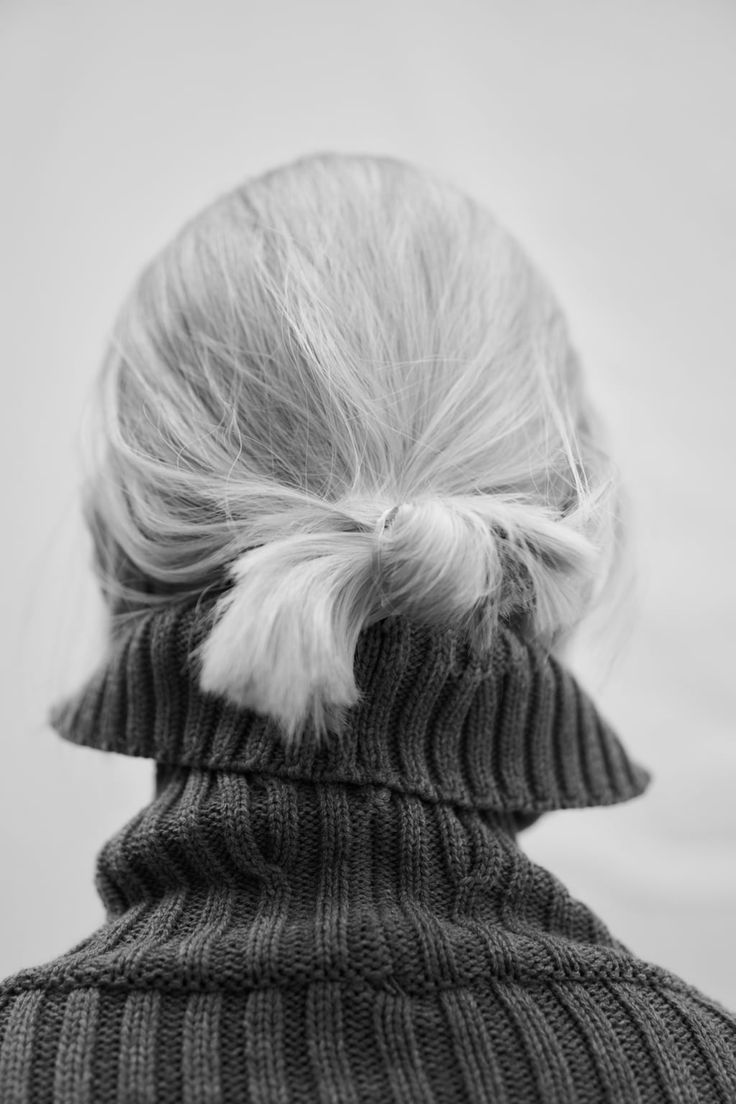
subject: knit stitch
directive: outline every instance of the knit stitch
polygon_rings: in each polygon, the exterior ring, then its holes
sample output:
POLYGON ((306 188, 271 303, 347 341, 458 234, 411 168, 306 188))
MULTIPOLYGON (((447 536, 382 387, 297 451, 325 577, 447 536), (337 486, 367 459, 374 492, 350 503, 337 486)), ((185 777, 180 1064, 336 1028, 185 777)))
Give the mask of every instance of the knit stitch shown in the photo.
POLYGON ((0 986, 0 1101, 4 1104, 298 1104, 302 1102, 436 1104, 716 1104, 736 1101, 736 1017, 667 971, 640 960, 611 935, 604 924, 518 846, 517 831, 548 810, 610 804, 642 794, 649 774, 632 761, 585 691, 563 665, 503 626, 490 658, 481 660, 457 634, 390 617, 362 632, 354 669, 364 700, 350 711, 346 732, 326 745, 287 746, 271 720, 200 692, 190 655, 208 628, 209 611, 191 603, 148 614, 116 641, 111 656, 80 692, 55 710, 52 721, 62 736, 78 743, 156 760, 155 798, 101 849, 96 881, 108 918, 98 930, 56 961, 19 972, 0 986))

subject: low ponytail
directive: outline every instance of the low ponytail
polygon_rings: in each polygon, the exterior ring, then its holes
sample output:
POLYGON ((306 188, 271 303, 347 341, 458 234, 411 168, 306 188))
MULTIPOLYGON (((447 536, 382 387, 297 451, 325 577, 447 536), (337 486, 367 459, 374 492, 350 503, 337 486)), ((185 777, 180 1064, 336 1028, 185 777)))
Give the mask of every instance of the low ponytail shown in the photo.
POLYGON ((539 637, 578 619, 583 575, 593 577, 597 560, 595 547, 569 523, 560 523, 549 511, 492 496, 450 499, 431 498, 400 504, 382 512, 370 533, 364 530, 296 534, 246 552, 231 567, 232 588, 217 604, 215 625, 199 652, 202 690, 220 695, 236 704, 276 718, 289 740, 296 740, 309 724, 318 738, 342 726, 346 709, 358 703, 360 695, 353 673, 353 658, 362 627, 385 615, 405 616, 425 625, 463 627, 477 650, 489 649, 497 617, 536 610, 539 637))

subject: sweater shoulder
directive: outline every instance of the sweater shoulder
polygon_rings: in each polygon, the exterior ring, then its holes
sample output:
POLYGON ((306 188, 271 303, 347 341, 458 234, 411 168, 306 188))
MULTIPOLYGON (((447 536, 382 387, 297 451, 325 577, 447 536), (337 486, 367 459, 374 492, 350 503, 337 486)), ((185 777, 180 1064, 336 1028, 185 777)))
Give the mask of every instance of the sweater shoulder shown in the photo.
POLYGON ((594 1100, 618 1104, 708 1104, 736 1099, 736 1018, 722 1006, 679 981, 550 979, 480 979, 475 984, 408 991, 398 985, 326 980, 232 991, 57 985, 21 988, 0 998, 0 1100, 23 1086, 33 1086, 33 1104, 54 1100, 54 1081, 62 1076, 68 1088, 93 1086, 95 1099, 133 1099, 145 1081, 148 1099, 198 1098, 195 1088, 220 1093, 201 1099, 236 1100, 235 1087, 248 1082, 257 1098, 311 1101, 330 1086, 335 1099, 389 1100, 397 1083, 407 1086, 406 1100, 440 1099, 459 1104, 489 1098, 501 1104, 562 1104, 594 1100))

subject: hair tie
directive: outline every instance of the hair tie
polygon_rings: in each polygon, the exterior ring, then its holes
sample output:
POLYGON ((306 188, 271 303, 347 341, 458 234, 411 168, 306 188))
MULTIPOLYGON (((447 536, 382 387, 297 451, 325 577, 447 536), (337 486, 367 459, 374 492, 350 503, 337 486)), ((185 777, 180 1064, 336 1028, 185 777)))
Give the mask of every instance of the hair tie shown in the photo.
POLYGON ((397 612, 387 597, 383 587, 383 572, 381 554, 382 539, 385 530, 391 526, 401 505, 407 505, 401 502, 384 511, 380 516, 376 525, 375 532, 376 543, 374 555, 374 578, 380 607, 390 613, 397 612))
POLYGON ((379 537, 387 527, 388 528, 393 521, 399 509, 402 504, 398 504, 393 506, 382 514, 377 525, 377 532, 379 537))

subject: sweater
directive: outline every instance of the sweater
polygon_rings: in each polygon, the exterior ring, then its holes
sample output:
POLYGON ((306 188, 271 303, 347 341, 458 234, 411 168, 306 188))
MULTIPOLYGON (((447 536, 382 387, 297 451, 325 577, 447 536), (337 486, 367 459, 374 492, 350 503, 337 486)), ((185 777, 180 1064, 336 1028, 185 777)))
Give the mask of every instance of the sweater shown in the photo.
POLYGON ((149 612, 115 639, 109 656, 79 692, 55 708, 51 720, 61 736, 76 743, 156 761, 154 798, 100 850, 95 878, 107 919, 94 933, 54 961, 19 972, 0 985, 0 1101, 4 1104, 463 1104, 725 1104, 736 1101, 736 1016, 666 970, 640 960, 552 875, 529 859, 518 842, 519 831, 545 812, 618 803, 642 794, 649 780, 565 665, 502 624, 490 655, 481 658, 456 632, 391 617, 362 631, 353 668, 363 699, 349 711, 344 733, 327 742, 287 746, 273 720, 201 692, 191 654, 211 625, 210 610, 195 602, 149 612))

